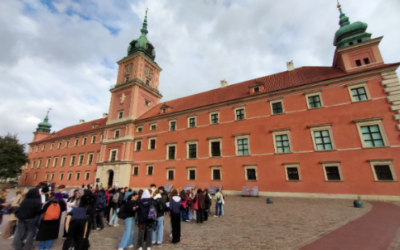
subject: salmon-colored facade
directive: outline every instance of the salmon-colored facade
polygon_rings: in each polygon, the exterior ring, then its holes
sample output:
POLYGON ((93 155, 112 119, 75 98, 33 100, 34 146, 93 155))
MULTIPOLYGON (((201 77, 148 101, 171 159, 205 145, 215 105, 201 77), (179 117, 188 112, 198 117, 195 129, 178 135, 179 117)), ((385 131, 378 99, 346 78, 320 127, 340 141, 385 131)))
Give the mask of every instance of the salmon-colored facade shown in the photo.
POLYGON ((240 193, 243 186, 257 186, 261 194, 273 196, 355 198, 397 200, 400 195, 400 185, 397 178, 400 173, 400 83, 395 71, 400 63, 385 64, 380 53, 378 46, 382 38, 370 39, 371 34, 361 30, 355 37, 347 17, 341 12, 341 24, 351 36, 339 30, 336 36, 337 47, 331 67, 308 67, 294 68, 289 66, 287 71, 231 85, 222 80, 220 88, 160 104, 161 95, 158 90, 161 69, 155 62, 154 47, 147 41, 147 19, 142 29, 142 37, 131 42, 128 55, 120 61, 116 85, 111 88, 112 93, 108 117, 64 129, 54 134, 36 132, 34 141, 30 145, 29 157, 31 162, 22 175, 21 184, 32 185, 45 179, 47 173, 54 173, 54 181, 71 186, 97 182, 104 187, 113 184, 135 188, 147 187, 152 183, 158 185, 171 184, 177 187, 192 185, 201 188, 221 185, 226 192, 240 193), (31 165, 37 160, 65 156, 69 163, 73 154, 79 163, 80 155, 84 155, 83 165, 39 167, 31 165), (96 143, 80 145, 83 136, 88 138, 97 133, 96 143), (65 140, 73 141, 78 137, 80 146, 64 148, 65 140), (62 141, 61 149, 47 149, 50 144, 62 141), (93 153, 96 160, 92 165, 86 164, 88 155, 93 153), (60 175, 72 172, 72 179, 60 179, 60 175), (46 142, 45 151, 40 150, 46 142), (86 172, 90 173, 86 181, 86 172))

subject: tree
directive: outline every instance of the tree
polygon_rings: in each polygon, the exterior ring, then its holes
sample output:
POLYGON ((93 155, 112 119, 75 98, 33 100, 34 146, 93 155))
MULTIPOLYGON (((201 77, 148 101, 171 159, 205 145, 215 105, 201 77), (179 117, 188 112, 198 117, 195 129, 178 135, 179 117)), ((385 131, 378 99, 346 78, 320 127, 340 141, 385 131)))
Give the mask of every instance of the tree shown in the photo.
POLYGON ((28 156, 25 152, 25 144, 20 144, 16 134, 12 135, 8 133, 5 137, 0 135, 0 178, 14 178, 18 176, 22 171, 22 166, 29 162, 28 156))

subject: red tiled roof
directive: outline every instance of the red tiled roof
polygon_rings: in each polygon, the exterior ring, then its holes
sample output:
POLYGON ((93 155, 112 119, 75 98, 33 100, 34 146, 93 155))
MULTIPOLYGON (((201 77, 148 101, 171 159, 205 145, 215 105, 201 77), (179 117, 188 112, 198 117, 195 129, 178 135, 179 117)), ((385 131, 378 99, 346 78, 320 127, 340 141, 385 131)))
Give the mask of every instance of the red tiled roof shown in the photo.
POLYGON ((153 117, 160 115, 160 108, 164 103, 173 108, 167 113, 174 113, 180 111, 187 110, 200 107, 250 96, 249 85, 255 81, 264 83, 264 89, 263 93, 271 92, 297 86, 313 83, 326 80, 371 70, 397 65, 400 65, 400 63, 394 63, 392 64, 385 64, 374 67, 368 68, 362 71, 353 72, 347 73, 338 68, 328 67, 302 67, 298 68, 293 71, 286 71, 250 80, 235 84, 229 85, 224 88, 219 88, 193 95, 161 103, 156 106, 137 119, 140 120, 153 117))
POLYGON ((54 136, 51 134, 39 141, 43 141, 53 139, 57 139, 57 138, 76 134, 85 132, 90 131, 104 127, 106 123, 108 118, 102 118, 98 119, 71 126, 55 132, 54 136), (98 122, 95 128, 92 127, 94 122, 98 122))

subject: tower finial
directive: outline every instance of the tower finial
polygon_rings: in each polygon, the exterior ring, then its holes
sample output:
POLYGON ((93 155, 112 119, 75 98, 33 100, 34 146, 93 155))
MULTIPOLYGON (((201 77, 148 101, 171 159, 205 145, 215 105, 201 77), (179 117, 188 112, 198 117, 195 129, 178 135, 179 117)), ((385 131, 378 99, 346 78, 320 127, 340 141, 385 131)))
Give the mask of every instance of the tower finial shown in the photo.
POLYGON ((341 9, 339 8, 341 8, 341 3, 340 5, 339 0, 337 0, 337 8, 341 9))
POLYGON ((146 8, 144 21, 142 27, 141 31, 144 36, 148 33, 147 28, 147 16, 148 8, 146 8))
POLYGON ((48 111, 47 112, 47 116, 51 110, 51 108, 50 107, 48 111))

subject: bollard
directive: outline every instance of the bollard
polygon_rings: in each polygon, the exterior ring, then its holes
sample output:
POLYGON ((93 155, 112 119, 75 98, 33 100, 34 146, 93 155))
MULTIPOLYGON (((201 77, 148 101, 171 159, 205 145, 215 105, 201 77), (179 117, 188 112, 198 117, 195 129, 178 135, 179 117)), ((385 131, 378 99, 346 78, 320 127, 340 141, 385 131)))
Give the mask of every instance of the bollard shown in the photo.
POLYGON ((273 204, 273 200, 271 198, 267 198, 266 203, 269 204, 273 204))
POLYGON ((363 203, 361 201, 357 200, 356 199, 353 203, 354 207, 359 208, 363 208, 363 203))

